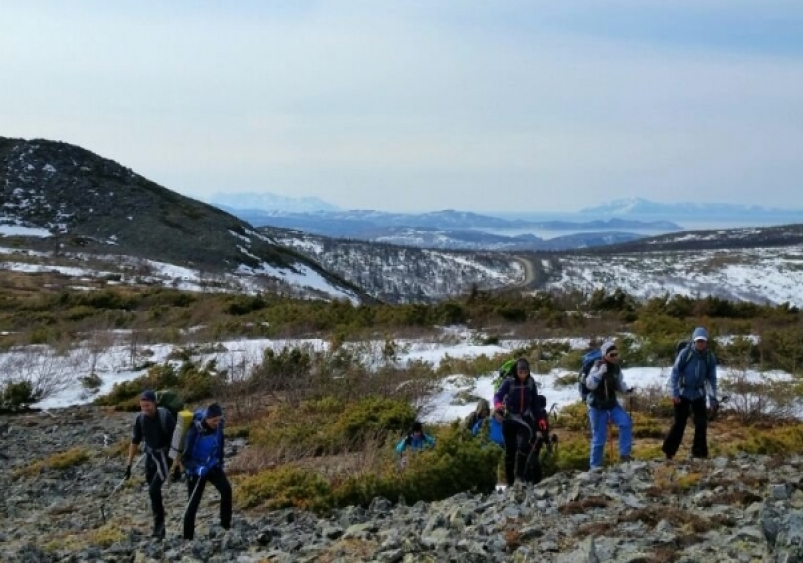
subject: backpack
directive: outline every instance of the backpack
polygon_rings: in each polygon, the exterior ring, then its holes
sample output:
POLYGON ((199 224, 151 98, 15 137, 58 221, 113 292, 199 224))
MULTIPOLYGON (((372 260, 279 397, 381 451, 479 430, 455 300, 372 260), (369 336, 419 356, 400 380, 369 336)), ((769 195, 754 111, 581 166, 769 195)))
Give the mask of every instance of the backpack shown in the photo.
POLYGON ((602 360, 603 356, 601 351, 598 347, 586 353, 582 358, 582 364, 578 374, 578 390, 582 401, 586 403, 590 390, 585 386, 586 379, 596 361, 602 360))
POLYGON ((497 378, 494 381, 494 393, 498 392, 498 391, 502 384, 507 378, 515 376, 515 372, 516 366, 518 360, 515 358, 506 361, 500 368, 497 378))

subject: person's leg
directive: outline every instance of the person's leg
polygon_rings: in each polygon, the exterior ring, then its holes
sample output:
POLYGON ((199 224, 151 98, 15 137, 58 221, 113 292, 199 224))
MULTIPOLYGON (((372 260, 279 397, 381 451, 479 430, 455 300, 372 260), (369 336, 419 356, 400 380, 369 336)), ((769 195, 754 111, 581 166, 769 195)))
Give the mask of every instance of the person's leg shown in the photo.
POLYGON ((700 458, 708 458, 707 433, 707 412, 706 397, 691 401, 691 407, 695 429, 692 448, 691 452, 693 457, 700 458))
POLYGON ((607 427, 608 411, 594 408, 589 408, 589 417, 591 428, 593 429, 590 452, 590 469, 602 468, 602 462, 605 444, 607 437, 607 427))
POLYGON ((668 459, 672 459, 677 452, 682 441, 690 409, 690 403, 687 398, 681 397, 680 403, 674 406, 674 421, 663 443, 662 450, 668 459))
POLYGON ((183 517, 184 539, 191 540, 194 538, 194 530, 196 514, 205 488, 206 478, 201 478, 193 476, 188 479, 188 488, 190 488, 190 497, 183 517))
POLYGON ((524 423, 518 423, 517 434, 517 442, 518 448, 516 460, 515 477, 518 480, 526 481, 526 467, 529 456, 531 452, 532 436, 532 430, 524 423))
POLYGON ((167 473, 163 471, 164 466, 160 467, 149 455, 146 466, 146 480, 148 484, 148 489, 154 521, 153 533, 153 537, 163 538, 165 534, 165 512, 163 502, 161 489, 164 482, 162 477, 167 473))
POLYGON ((221 497, 220 504, 220 516, 221 526, 225 529, 230 529, 231 525, 232 511, 232 489, 224 471, 219 468, 210 473, 208 480, 218 491, 221 497))
POLYGON ((508 486, 514 485, 515 477, 515 462, 518 448, 517 439, 518 431, 516 423, 506 419, 503 423, 503 435, 505 446, 505 467, 506 481, 508 486))
POLYGON ((619 451, 620 459, 624 458, 629 459, 631 455, 632 445, 632 422, 629 416, 621 406, 618 405, 611 410, 611 416, 613 423, 619 428, 619 451))

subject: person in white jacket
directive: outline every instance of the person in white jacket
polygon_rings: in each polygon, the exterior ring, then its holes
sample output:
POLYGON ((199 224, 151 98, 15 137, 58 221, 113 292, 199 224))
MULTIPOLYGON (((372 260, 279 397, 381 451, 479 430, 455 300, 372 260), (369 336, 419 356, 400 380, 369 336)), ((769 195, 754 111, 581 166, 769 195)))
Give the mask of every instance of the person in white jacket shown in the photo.
POLYGON ((631 393, 633 388, 628 388, 624 380, 619 362, 619 353, 614 342, 606 341, 601 347, 602 359, 597 361, 590 371, 584 383, 590 392, 587 398, 592 435, 590 457, 590 470, 601 470, 609 420, 619 427, 619 448, 620 462, 631 462, 632 434, 632 421, 617 400, 617 393, 631 393))

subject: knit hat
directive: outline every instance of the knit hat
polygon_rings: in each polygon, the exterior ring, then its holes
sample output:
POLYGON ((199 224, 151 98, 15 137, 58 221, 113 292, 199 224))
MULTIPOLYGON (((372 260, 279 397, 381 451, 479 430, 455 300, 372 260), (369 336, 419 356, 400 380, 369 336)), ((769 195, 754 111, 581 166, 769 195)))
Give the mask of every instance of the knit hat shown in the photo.
POLYGON ((423 432, 423 426, 421 422, 417 421, 413 423, 411 432, 423 432))
POLYGON ((222 416, 223 412, 221 406, 217 403, 212 403, 207 409, 205 418, 214 418, 222 416))
POLYGON ((612 351, 613 351, 617 349, 615 343, 612 341, 606 341, 601 345, 600 350, 603 356, 609 355, 608 354, 612 351))
POLYGON ((148 389, 148 390, 143 391, 140 396, 140 400, 148 401, 149 402, 156 403, 157 401, 155 392, 152 390, 148 389))
POLYGON ((530 365, 527 359, 523 358, 521 358, 517 360, 516 367, 516 372, 520 369, 526 369, 529 374, 530 372, 530 365))
POLYGON ((702 340, 707 341, 708 337, 708 334, 706 329, 702 327, 696 327, 693 333, 692 340, 695 341, 702 340))

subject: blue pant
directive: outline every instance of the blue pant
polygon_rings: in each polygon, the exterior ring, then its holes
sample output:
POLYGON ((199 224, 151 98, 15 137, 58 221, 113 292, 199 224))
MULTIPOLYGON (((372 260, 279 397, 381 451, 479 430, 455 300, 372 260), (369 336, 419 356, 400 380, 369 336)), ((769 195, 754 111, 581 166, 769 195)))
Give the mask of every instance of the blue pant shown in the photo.
POLYGON ((619 456, 630 456, 632 444, 632 423, 630 418, 621 406, 618 405, 611 409, 607 410, 590 407, 589 412, 590 425, 592 430, 592 436, 590 458, 590 468, 601 467, 607 435, 609 420, 619 428, 619 456))

